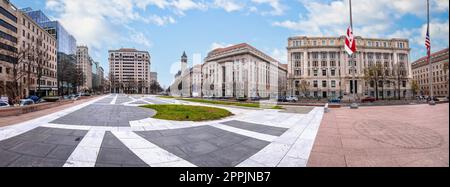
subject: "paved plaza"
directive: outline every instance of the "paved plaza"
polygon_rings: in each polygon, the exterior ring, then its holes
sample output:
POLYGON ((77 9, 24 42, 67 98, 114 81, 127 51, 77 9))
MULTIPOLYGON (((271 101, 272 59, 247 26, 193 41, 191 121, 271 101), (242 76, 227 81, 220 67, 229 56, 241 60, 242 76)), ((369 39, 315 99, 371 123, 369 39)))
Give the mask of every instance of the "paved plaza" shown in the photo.
POLYGON ((205 106, 213 105, 147 96, 107 95, 73 105, 39 118, 0 128, 0 167, 307 167, 321 167, 330 166, 345 167, 378 166, 449 166, 449 125, 448 104, 441 104, 433 107, 426 105, 392 106, 380 107, 362 107, 356 111, 346 108, 332 109, 326 114, 323 107, 300 107, 290 106, 285 110, 256 109, 228 106, 214 106, 232 111, 233 116, 221 120, 201 122, 159 120, 151 117, 157 113, 151 109, 138 107, 144 104, 175 104, 205 106))
POLYGON ((0 128, 0 167, 155 167, 283 167, 305 167, 324 113, 324 108, 307 108, 285 112, 277 110, 251 109, 241 107, 215 106, 228 110, 234 114, 232 117, 214 121, 200 122, 180 122, 155 119, 151 118, 157 112, 139 106, 145 104, 185 104, 203 106, 211 105, 147 96, 108 95, 38 118, 17 124, 0 128))
POLYGON ((309 160, 308 166, 315 167, 436 167, 449 167, 449 104, 441 104, 436 106, 421 105, 374 107, 362 107, 357 110, 352 110, 347 108, 337 109, 333 109, 324 116, 316 141, 309 160))

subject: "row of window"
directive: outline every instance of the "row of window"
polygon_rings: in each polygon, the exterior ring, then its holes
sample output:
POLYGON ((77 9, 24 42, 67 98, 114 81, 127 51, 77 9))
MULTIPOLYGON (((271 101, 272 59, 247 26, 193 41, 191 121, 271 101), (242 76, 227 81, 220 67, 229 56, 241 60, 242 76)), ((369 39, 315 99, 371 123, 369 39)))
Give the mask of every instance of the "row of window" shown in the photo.
POLYGON ((0 37, 13 43, 17 44, 17 38, 0 30, 0 37))
POLYGON ((0 7, 0 13, 11 20, 15 23, 17 23, 17 17, 2 7, 0 7))
POLYGON ((18 62, 17 58, 13 57, 8 55, 0 54, 0 61, 3 61, 11 63, 16 63, 18 62))
POLYGON ((0 25, 9 30, 15 33, 17 33, 17 27, 14 26, 6 22, 5 20, 1 19, 0 20, 0 25))
POLYGON ((17 53, 17 48, 13 46, 8 45, 3 43, 0 43, 0 49, 2 49, 10 52, 17 53))
MULTIPOLYGON (((298 40, 292 41, 292 46, 295 47, 299 47, 307 45, 318 46, 325 46, 330 45, 332 46, 339 43, 339 41, 337 40, 332 40, 314 40, 312 41, 308 40, 307 42, 303 40, 298 40)), ((367 41, 367 43, 366 43, 368 47, 383 47, 387 48, 388 47, 392 47, 392 45, 390 42, 382 41, 367 41)), ((407 44, 403 42, 398 42, 396 43, 398 48, 406 48, 406 46, 407 44)), ((359 46, 361 44, 360 40, 357 40, 359 46)))

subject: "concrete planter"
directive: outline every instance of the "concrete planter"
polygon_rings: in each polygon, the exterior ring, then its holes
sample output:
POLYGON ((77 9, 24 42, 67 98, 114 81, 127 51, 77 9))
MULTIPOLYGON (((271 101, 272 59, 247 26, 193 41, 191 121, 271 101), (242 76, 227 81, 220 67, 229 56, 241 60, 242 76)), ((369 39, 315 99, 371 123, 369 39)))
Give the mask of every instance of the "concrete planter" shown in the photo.
POLYGON ((19 107, 12 107, 8 108, 0 109, 0 117, 18 116, 24 114, 34 112, 51 108, 56 107, 67 104, 70 104, 74 102, 75 101, 69 100, 65 101, 44 103, 27 106, 19 107))

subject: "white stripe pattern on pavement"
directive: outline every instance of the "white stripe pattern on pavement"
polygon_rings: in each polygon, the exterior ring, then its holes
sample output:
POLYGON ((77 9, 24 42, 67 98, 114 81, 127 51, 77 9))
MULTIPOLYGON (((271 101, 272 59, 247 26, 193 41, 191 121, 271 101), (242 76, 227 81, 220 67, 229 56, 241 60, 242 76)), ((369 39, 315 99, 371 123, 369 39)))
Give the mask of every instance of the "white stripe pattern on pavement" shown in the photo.
POLYGON ((277 137, 277 136, 270 135, 246 130, 229 126, 221 124, 214 124, 209 126, 215 127, 229 132, 230 132, 253 138, 269 142, 273 142, 277 137))
POLYGON ((95 167, 95 165, 100 149, 105 133, 105 131, 98 131, 90 130, 85 136, 72 153, 64 165, 64 167, 95 167))
POLYGON ((113 99, 110 104, 112 105, 116 104, 117 98, 118 98, 118 94, 117 93, 113 99))
POLYGON ((116 131, 112 131, 113 135, 117 137, 121 142, 143 161, 152 167, 196 167, 195 165, 167 151, 148 141, 131 131, 122 131, 120 132, 116 131))
POLYGON ((317 133, 324 113, 324 108, 317 107, 304 118, 281 136, 276 139, 270 144, 248 159, 239 164, 238 167, 282 167, 286 166, 295 167, 306 167, 307 162, 317 133))

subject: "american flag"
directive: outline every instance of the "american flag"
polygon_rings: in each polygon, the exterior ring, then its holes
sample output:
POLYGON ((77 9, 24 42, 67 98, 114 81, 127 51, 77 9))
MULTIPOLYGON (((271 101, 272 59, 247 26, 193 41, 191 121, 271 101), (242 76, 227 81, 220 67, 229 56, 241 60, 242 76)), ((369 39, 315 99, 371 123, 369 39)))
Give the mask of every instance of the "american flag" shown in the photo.
POLYGON ((429 29, 427 29, 426 39, 425 41, 425 45, 427 49, 427 55, 430 56, 431 54, 431 42, 430 38, 429 29))

